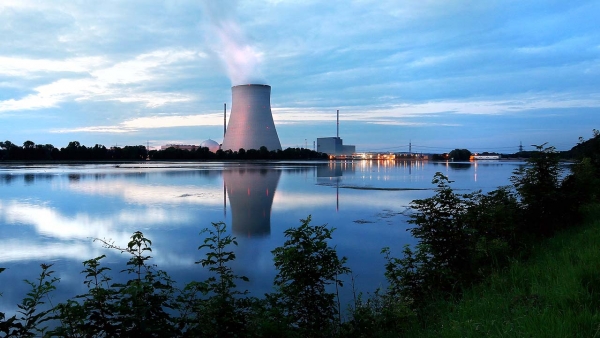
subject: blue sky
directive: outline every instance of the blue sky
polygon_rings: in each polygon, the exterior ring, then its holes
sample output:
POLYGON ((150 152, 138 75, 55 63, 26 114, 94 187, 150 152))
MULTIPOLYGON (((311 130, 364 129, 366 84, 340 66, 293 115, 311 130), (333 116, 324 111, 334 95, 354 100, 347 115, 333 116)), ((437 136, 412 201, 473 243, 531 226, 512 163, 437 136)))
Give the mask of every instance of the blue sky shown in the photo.
POLYGON ((65 1, 1 0, 0 5, 0 138, 20 145, 26 140, 63 147, 75 139, 85 145, 134 145, 150 143, 151 148, 170 143, 198 144, 209 137, 221 143, 223 102, 231 106, 231 86, 248 82, 272 85, 271 103, 275 122, 283 148, 310 145, 317 137, 336 136, 335 111, 340 110, 340 135, 346 144, 355 144, 358 150, 407 150, 410 141, 414 151, 441 152, 459 148, 481 151, 516 152, 521 141, 525 148, 546 142, 564 150, 576 144, 580 136, 591 137, 593 128, 600 129, 600 27, 597 23, 600 1, 425 0, 413 1, 382 0, 328 1, 271 0, 65 1))

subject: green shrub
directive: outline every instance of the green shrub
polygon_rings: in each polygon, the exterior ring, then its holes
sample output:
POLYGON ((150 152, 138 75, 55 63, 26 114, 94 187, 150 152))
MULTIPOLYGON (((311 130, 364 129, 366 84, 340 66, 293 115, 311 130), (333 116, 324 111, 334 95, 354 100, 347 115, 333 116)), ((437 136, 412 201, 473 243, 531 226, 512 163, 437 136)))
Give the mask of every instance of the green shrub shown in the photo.
POLYGON ((283 320, 303 337, 324 337, 331 336, 335 329, 335 318, 339 313, 339 309, 335 302, 335 294, 327 290, 327 285, 342 286, 341 275, 349 273, 350 269, 345 266, 346 257, 339 258, 335 249, 329 246, 327 242, 331 237, 333 229, 329 229, 324 225, 310 226, 311 217, 309 215, 306 219, 302 219, 300 227, 287 229, 284 233, 287 238, 283 245, 272 251, 277 272, 274 282, 276 291, 272 298, 276 308, 280 308, 280 314, 284 316, 283 320))
MULTIPOLYGON (((0 313, 0 332, 4 333, 6 337, 29 337, 44 336, 47 331, 47 327, 40 325, 52 319, 51 313, 52 307, 45 306, 47 309, 39 310, 49 299, 50 293, 56 289, 55 285, 60 279, 51 276, 55 272, 49 269, 53 266, 46 264, 41 264, 42 271, 35 281, 24 280, 30 286, 30 290, 23 299, 21 303, 17 305, 18 309, 17 314, 6 320, 4 313, 0 313)), ((0 273, 6 269, 0 268, 0 273)))
POLYGON ((523 233, 530 234, 536 236, 548 236, 554 233, 558 228, 561 223, 561 213, 564 209, 562 204, 564 197, 561 193, 560 188, 562 169, 559 163, 559 157, 554 147, 547 147, 543 144, 535 147, 537 151, 528 159, 528 166, 516 170, 510 179, 519 195, 524 211, 523 233))

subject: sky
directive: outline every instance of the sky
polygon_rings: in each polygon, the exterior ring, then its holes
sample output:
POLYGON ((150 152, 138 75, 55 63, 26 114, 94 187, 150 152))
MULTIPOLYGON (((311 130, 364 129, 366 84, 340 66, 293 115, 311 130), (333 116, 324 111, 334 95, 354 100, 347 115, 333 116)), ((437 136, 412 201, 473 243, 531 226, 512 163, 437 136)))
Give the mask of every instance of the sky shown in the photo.
POLYGON ((114 0, 90 1, 1 0, 0 5, 0 139, 20 145, 26 141, 63 147, 73 140, 87 146, 197 144, 209 138, 223 142, 223 103, 231 108, 231 86, 250 83, 271 85, 271 108, 282 147, 312 147, 317 137, 336 136, 336 110, 340 109, 340 137, 359 151, 409 151, 435 154, 462 147, 475 152, 490 151, 511 153, 545 143, 564 151, 577 144, 579 137, 591 138, 593 129, 600 129, 600 26, 597 22, 600 1, 528 0, 261 0, 114 0))

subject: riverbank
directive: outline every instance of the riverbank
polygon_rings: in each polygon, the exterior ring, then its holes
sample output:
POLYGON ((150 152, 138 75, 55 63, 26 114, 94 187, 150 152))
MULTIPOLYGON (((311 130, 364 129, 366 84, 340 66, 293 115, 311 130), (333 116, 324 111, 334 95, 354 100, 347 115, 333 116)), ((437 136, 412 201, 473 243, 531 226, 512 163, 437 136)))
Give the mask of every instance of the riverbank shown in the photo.
POLYGON ((466 291, 459 303, 441 302, 431 307, 436 309, 439 322, 427 324, 425 329, 408 332, 407 336, 420 337, 595 337, 600 335, 600 251, 597 246, 600 241, 600 204, 586 208, 586 220, 584 224, 561 232, 552 238, 540 242, 534 249, 529 259, 525 261, 515 261, 501 271, 496 271, 482 284, 466 291))

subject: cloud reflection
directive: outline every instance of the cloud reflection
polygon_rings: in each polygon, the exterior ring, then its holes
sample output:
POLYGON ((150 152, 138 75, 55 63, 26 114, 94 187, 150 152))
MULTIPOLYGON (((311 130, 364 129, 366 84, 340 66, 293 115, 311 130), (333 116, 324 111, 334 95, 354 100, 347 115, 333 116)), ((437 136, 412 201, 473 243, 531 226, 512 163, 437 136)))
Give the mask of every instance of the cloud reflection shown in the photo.
MULTIPOLYGON (((104 215, 92 216, 84 212, 79 212, 73 216, 67 216, 48 206, 16 201, 0 201, 0 221, 10 226, 33 226, 35 232, 53 240, 58 240, 60 243, 43 243, 43 238, 38 242, 34 242, 11 239, 3 242, 3 249, 0 253, 0 262, 15 261, 27 259, 55 259, 61 257, 67 257, 78 260, 90 258, 98 254, 100 245, 93 245, 91 239, 96 238, 111 240, 122 246, 129 241, 131 233, 141 226, 169 224, 176 222, 185 222, 190 218, 179 211, 172 211, 157 209, 148 209, 142 212, 123 211, 113 215, 104 215)), ((172 261, 168 256, 162 258, 172 261)))
POLYGON ((117 196, 130 203, 143 204, 190 204, 215 205, 221 205, 223 193, 222 189, 214 187, 151 185, 144 185, 115 180, 109 185, 102 183, 91 181, 68 185, 70 190, 92 195, 113 196, 117 196))
MULTIPOLYGON (((124 202, 144 205, 175 204, 195 204, 209 206, 221 206, 223 202, 223 191, 221 187, 209 186, 187 186, 145 185, 121 181, 112 181, 110 185, 92 181, 73 183, 68 188, 78 192, 92 195, 115 196, 122 198, 124 202)), ((320 208, 327 204, 335 202, 335 195, 330 195, 325 192, 315 193, 311 191, 303 192, 297 192, 287 189, 279 190, 274 195, 273 210, 292 210, 297 209, 320 208)), ((381 192, 371 191, 372 195, 383 195, 379 198, 364 200, 355 196, 360 193, 345 188, 341 198, 345 207, 362 207, 366 205, 375 207, 394 208, 399 205, 408 205, 413 198, 407 195, 406 199, 401 198, 389 199, 389 192, 381 192)), ((348 187, 347 183, 339 186, 341 188, 348 187)))

